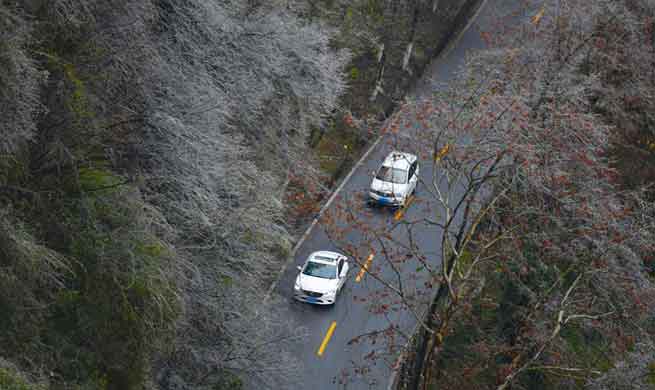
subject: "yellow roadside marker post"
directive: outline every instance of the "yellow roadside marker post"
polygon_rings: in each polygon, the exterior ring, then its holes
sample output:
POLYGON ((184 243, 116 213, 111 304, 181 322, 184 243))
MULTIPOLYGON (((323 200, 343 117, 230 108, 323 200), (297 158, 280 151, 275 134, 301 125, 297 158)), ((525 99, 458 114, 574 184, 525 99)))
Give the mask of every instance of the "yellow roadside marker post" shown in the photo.
POLYGON ((333 334, 337 324, 336 321, 333 321, 328 329, 328 330, 316 354, 320 357, 323 355, 326 348, 333 334))
POLYGON ((368 257, 362 268, 360 270, 355 280, 358 284, 360 282, 370 266, 374 257, 374 253, 371 253, 368 257))

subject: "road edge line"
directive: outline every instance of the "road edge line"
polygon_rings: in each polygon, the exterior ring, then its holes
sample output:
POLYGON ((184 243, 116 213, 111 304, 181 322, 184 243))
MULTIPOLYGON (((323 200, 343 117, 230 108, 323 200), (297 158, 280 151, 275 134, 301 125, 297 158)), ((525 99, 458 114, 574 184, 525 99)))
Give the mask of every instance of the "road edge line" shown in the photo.
POLYGON ((288 259, 280 270, 275 280, 271 284, 263 300, 264 304, 270 297, 273 291, 281 279, 286 270, 295 259, 295 255, 298 250, 311 233, 313 229, 318 222, 320 218, 333 202, 336 197, 350 179, 356 170, 362 165, 364 161, 377 146, 383 138, 384 134, 381 134, 356 163, 346 177, 342 181, 339 186, 335 189, 326 203, 321 208, 310 225, 300 238, 291 251, 288 256, 288 259))
MULTIPOLYGON (((458 33, 456 37, 435 60, 435 62, 442 60, 445 56, 449 55, 461 40, 464 35, 477 20, 480 14, 489 0, 482 0, 478 8, 464 28, 458 33)), ((400 365, 408 348, 414 337, 420 324, 417 322, 413 330, 412 335, 405 345, 399 355, 394 362, 393 367, 397 367, 397 369, 393 370, 386 390, 394 390, 394 387, 397 386, 396 381, 400 371, 400 365)), ((427 312, 427 308, 422 314, 421 317, 424 317, 427 312)))
MULTIPOLYGON (((297 242, 289 254, 288 259, 283 265, 275 279, 269 287, 263 299, 263 303, 266 303, 288 267, 295 259, 295 255, 297 251, 307 238, 325 211, 331 204, 339 193, 355 172, 372 151, 377 146, 384 136, 384 134, 380 134, 376 140, 362 156, 352 168, 348 174, 337 188, 331 195, 327 202, 323 205, 310 225, 297 242)), ((477 19, 481 11, 487 3, 487 0, 481 0, 480 5, 465 27, 459 32, 454 40, 449 43, 446 47, 432 62, 437 62, 450 53, 463 36, 477 19)))

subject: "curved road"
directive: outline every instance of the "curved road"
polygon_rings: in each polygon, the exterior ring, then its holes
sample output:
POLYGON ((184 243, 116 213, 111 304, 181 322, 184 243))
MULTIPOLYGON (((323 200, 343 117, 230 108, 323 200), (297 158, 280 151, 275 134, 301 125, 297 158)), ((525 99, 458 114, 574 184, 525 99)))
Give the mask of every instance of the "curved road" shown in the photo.
MULTIPOLYGON (((426 300, 432 295, 425 279, 418 271, 421 266, 401 248, 409 243, 409 233, 401 221, 412 221, 438 214, 439 207, 427 196, 421 196, 425 189, 419 185, 415 201, 403 212, 364 206, 364 198, 371 179, 371 171, 376 169, 386 154, 394 148, 402 148, 402 138, 385 136, 356 168, 318 223, 311 230, 296 252, 294 260, 283 270, 273 292, 286 298, 290 307, 288 311, 294 326, 306 328, 308 337, 296 346, 294 352, 303 363, 304 369, 298 389, 324 390, 331 389, 387 389, 393 372, 391 367, 397 359, 399 349, 408 341, 403 335, 411 335, 416 325, 416 313, 404 310, 393 294, 385 294, 385 287, 373 274, 383 280, 402 284, 404 290, 417 293, 414 298, 426 300), (356 252, 362 265, 368 262, 368 272, 361 271, 358 265, 353 266, 345 286, 333 307, 319 307, 297 302, 291 298, 294 280, 298 272, 296 266, 303 264, 309 253, 318 250, 349 249, 356 252), (373 231, 389 234, 384 240, 373 239, 373 231), (393 259, 406 258, 406 261, 388 261, 384 254, 393 251, 393 259), (384 332, 394 325, 395 332, 384 332), (376 337, 360 337, 363 335, 379 335, 376 337)), ((415 88, 411 99, 426 99, 454 78, 468 51, 485 47, 480 33, 491 30, 499 20, 507 22, 524 15, 509 15, 508 9, 516 9, 521 0, 491 0, 482 5, 472 23, 444 53, 433 62, 415 88)), ((433 225, 415 224, 411 238, 428 257, 431 264, 440 265, 440 229, 433 225)), ((432 181, 433 169, 429 161, 422 160, 421 180, 428 183, 432 181)), ((411 129, 400 129, 404 131, 411 133, 411 129)))

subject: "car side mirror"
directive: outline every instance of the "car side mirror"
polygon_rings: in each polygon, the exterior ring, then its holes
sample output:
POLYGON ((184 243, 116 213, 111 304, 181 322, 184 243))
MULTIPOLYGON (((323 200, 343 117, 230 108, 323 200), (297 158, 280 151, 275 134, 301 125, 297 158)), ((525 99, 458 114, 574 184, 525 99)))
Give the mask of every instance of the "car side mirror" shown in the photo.
POLYGON ((297 266, 297 269, 300 271, 302 271, 302 267, 301 266, 297 266))
POLYGON ((376 171, 374 170, 370 172, 371 176, 374 177, 376 176, 376 171))

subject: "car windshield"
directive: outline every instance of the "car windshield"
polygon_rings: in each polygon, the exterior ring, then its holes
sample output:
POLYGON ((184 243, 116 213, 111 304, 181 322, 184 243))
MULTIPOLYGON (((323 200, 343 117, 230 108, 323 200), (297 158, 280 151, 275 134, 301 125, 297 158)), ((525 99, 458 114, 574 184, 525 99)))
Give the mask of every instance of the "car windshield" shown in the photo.
POLYGON ((388 182, 399 184, 403 184, 407 182, 407 171, 402 169, 387 167, 389 166, 382 166, 377 173, 376 178, 383 181, 388 182))
POLYGON ((302 272, 303 274, 315 277, 330 279, 336 279, 336 266, 333 264, 329 264, 310 261, 306 265, 302 272))

